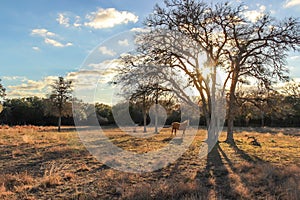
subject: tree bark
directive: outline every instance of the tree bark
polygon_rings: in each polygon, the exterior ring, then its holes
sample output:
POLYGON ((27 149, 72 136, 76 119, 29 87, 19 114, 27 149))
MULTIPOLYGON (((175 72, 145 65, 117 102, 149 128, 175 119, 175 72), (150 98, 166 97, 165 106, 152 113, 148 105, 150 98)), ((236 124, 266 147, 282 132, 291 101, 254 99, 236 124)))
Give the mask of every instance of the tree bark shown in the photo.
POLYGON ((235 106, 235 93, 236 85, 238 80, 237 76, 234 71, 233 74, 232 81, 231 83, 229 97, 228 111, 227 116, 227 135, 226 142, 230 144, 233 144, 234 142, 233 132, 234 122, 234 118, 235 112, 234 114, 235 106))
POLYGON ((216 116, 216 105, 216 72, 217 66, 214 64, 217 62, 213 62, 212 69, 212 85, 211 90, 210 99, 208 99, 209 107, 210 114, 210 118, 208 126, 208 139, 207 139, 209 143, 211 142, 214 144, 218 130, 216 128, 216 116))

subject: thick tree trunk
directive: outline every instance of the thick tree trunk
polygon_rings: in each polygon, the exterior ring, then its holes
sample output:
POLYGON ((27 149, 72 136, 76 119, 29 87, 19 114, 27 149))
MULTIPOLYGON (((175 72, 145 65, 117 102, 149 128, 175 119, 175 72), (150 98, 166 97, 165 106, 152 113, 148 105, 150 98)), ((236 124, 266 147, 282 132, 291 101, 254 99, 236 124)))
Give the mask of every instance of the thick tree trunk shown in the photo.
POLYGON ((238 78, 234 72, 232 79, 231 85, 230 87, 229 100, 227 116, 227 135, 226 142, 232 144, 234 143, 233 130, 234 125, 235 105, 235 92, 236 86, 238 79, 238 78))
POLYGON ((212 84, 210 98, 208 102, 209 102, 210 117, 208 127, 208 140, 209 144, 211 141, 213 145, 215 144, 215 140, 217 140, 216 136, 218 131, 216 125, 216 105, 216 68, 215 63, 212 67, 212 84))
POLYGON ((230 107, 229 109, 227 123, 227 135, 226 142, 231 144, 234 143, 233 133, 234 121, 234 117, 232 113, 232 109, 230 107))

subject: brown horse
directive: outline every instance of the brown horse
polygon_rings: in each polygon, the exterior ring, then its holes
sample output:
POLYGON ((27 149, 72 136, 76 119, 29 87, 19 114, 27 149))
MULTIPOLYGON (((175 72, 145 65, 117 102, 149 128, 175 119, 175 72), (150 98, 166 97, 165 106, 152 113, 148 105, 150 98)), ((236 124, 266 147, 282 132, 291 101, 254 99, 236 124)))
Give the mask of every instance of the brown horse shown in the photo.
POLYGON ((182 137, 185 133, 185 129, 186 131, 187 126, 189 126, 189 120, 185 120, 185 121, 181 123, 177 122, 173 122, 172 125, 172 129, 171 136, 173 136, 173 131, 175 136, 176 136, 177 129, 178 130, 183 130, 183 132, 182 137))

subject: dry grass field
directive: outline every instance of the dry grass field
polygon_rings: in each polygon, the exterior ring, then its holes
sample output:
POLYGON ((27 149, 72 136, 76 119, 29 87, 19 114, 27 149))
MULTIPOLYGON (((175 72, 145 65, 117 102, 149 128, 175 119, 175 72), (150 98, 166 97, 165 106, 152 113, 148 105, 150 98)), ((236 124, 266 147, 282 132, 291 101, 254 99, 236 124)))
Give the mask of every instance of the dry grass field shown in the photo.
MULTIPOLYGON (((202 199, 300 199, 300 129, 273 129, 269 128, 259 129, 236 129, 236 145, 231 146, 223 142, 225 138, 225 133, 221 135, 220 141, 208 156, 202 159, 198 157, 200 145, 205 137, 205 131, 200 129, 188 151, 175 162, 162 169, 153 172, 138 174, 121 172, 113 169, 99 162, 84 148, 79 139, 76 131, 72 128, 64 127, 63 132, 57 133, 55 127, 35 127, 31 126, 13 127, 1 126, 0 131, 0 199, 87 199, 189 199, 193 200, 202 199), (261 145, 261 147, 251 144, 253 135, 261 145)), ((159 148, 170 135, 170 128, 164 128, 159 134, 147 139, 133 137, 124 134, 116 128, 106 128, 106 133, 115 144, 125 149, 140 152, 150 151, 159 148)))

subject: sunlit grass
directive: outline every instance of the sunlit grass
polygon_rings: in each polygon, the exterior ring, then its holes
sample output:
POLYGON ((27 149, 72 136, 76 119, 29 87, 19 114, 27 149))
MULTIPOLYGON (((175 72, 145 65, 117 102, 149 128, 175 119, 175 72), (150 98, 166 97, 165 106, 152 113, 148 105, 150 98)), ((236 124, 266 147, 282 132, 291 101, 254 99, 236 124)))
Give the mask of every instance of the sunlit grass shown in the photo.
MULTIPOLYGON (((99 162, 88 152, 82 144, 75 129, 68 127, 64 127, 63 132, 57 133, 55 127, 6 127, 0 127, 0 199, 46 199, 50 197, 57 199, 187 199, 297 199, 300 194, 300 149, 299 144, 300 138, 298 129, 237 129, 235 134, 236 146, 232 146, 224 142, 226 134, 222 133, 219 140, 220 142, 208 157, 199 158, 200 145, 206 139, 206 133, 204 129, 199 130, 188 151, 175 162, 162 169, 152 172, 140 174, 126 173, 115 170, 99 162), (261 147, 252 145, 253 136, 260 143, 261 147)), ((170 128, 164 128, 157 134, 147 137, 136 137, 126 134, 118 128, 111 127, 104 130, 110 141, 121 148, 131 151, 141 153, 157 150, 166 145, 170 138, 171 132, 170 128)), ((182 137, 180 132, 176 137, 182 137)))

